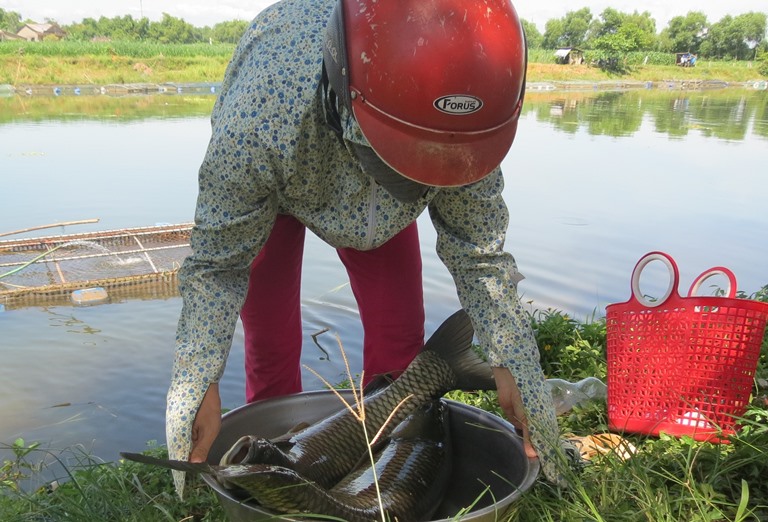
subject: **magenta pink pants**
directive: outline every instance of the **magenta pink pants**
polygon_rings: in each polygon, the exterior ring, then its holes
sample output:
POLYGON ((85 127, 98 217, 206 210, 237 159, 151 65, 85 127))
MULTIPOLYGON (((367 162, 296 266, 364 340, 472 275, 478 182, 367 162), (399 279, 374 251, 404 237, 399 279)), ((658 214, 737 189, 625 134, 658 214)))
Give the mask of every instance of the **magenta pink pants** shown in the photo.
MULTIPOLYGON (((278 215, 268 241, 252 264, 247 298, 241 313, 245 337, 246 400, 250 402, 270 397, 296 393, 302 391, 300 361, 302 337, 300 302, 301 270, 306 227, 292 216, 278 215)), ((375 375, 403 371, 424 344, 424 318, 422 268, 417 226, 414 222, 382 246, 367 252, 348 248, 336 249, 347 271, 353 293, 356 299, 364 331, 363 364, 366 385, 375 375)))

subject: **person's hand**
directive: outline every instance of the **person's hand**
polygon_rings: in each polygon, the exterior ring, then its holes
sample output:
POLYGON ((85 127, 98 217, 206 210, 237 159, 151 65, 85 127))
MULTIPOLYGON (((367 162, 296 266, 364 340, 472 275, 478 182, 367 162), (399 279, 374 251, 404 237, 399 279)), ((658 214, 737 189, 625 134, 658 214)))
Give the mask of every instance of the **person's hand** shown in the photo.
POLYGON ((194 420, 192 431, 192 448, 189 457, 189 461, 193 463, 199 463, 206 462, 210 449, 220 430, 221 424, 221 404, 218 383, 214 383, 209 386, 194 420))
POLYGON ((499 404, 505 415, 512 425, 522 432, 525 452, 527 457, 536 457, 537 453, 530 441, 526 415, 521 396, 517 385, 513 375, 507 368, 499 367, 494 367, 493 372, 497 387, 499 404))

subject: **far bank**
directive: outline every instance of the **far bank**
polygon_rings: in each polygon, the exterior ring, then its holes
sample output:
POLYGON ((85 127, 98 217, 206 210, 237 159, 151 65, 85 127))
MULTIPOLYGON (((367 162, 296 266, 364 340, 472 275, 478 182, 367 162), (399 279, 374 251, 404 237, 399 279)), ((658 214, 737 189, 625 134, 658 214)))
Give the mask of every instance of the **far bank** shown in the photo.
MULTIPOLYGON (((200 83, 221 81, 231 55, 231 47, 225 47, 179 50, 175 48, 158 49, 143 56, 129 55, 107 50, 96 54, 77 54, 73 55, 17 53, 0 44, 0 85, 22 86, 33 85, 97 85, 155 83, 200 83)), ((744 83, 765 80, 751 62, 711 61, 702 60, 696 67, 688 68, 664 65, 639 65, 630 67, 627 74, 615 74, 586 64, 572 65, 532 62, 528 63, 527 82, 662 82, 667 81, 744 83)))

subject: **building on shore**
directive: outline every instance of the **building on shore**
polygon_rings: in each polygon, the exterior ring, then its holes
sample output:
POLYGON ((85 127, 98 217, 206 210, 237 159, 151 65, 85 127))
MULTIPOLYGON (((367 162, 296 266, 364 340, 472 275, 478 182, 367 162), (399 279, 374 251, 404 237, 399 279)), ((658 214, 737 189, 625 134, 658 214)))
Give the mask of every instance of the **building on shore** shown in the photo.
POLYGON ((557 63, 561 64, 580 65, 584 63, 584 54, 582 50, 577 48, 569 47, 567 48, 560 48, 555 51, 555 55, 557 63))
POLYGON ((42 24, 34 23, 28 23, 16 33, 16 35, 27 41, 41 41, 48 38, 59 39, 63 38, 66 34, 56 23, 46 23, 42 24))
POLYGON ((23 38, 14 33, 9 32, 1 30, 0 31, 0 41, 8 41, 23 40, 23 38))

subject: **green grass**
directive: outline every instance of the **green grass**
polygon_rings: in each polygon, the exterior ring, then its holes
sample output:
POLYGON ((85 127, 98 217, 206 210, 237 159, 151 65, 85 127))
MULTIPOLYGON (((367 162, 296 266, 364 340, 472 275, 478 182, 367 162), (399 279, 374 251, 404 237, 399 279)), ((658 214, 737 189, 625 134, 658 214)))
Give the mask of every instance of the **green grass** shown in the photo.
MULTIPOLYGON (((541 481, 515 504, 509 514, 513 520, 524 522, 557 521, 593 521, 628 522, 761 521, 768 520, 768 486, 763 477, 768 470, 768 412, 764 407, 752 406, 744 416, 745 428, 726 445, 720 445, 696 442, 689 438, 678 439, 663 435, 658 438, 626 436, 638 450, 633 457, 624 461, 613 454, 597 457, 591 461, 581 473, 570 472, 571 489, 566 490, 557 489, 541 481)), ((562 423, 576 433, 592 433, 600 430, 604 412, 594 405, 588 408, 576 410, 562 423)))
POLYGON ((91 84, 97 85, 134 83, 199 82, 220 81, 234 49, 234 45, 218 44, 191 44, 187 45, 129 42, 14 42, 0 42, 0 84, 16 85, 91 84))
MULTIPOLYGON (((0 84, 16 85, 89 84, 100 85, 118 83, 208 82, 221 80, 235 47, 231 44, 161 44, 153 42, 24 42, 0 41, 0 84)), ((553 50, 530 50, 528 76, 528 82, 559 81, 599 81, 624 80, 647 81, 680 80, 719 80, 729 82, 747 82, 762 78, 756 66, 751 62, 718 61, 700 60, 696 68, 683 68, 674 66, 674 55, 666 53, 631 53, 625 57, 627 73, 620 75, 587 65, 573 66, 555 64, 553 50)), ((587 51, 586 57, 588 64, 591 56, 587 51)))
POLYGON ((135 42, 127 41, 101 42, 53 41, 33 42, 5 41, 0 44, 0 56, 19 56, 80 57, 88 55, 97 56, 121 56, 133 58, 150 58, 162 56, 180 58, 213 57, 230 58, 235 46, 231 44, 163 44, 155 42, 135 42))
MULTIPOLYGON (((213 491, 198 477, 192 477, 184 502, 179 500, 174 490, 170 472, 164 469, 127 461, 115 463, 104 462, 91 456, 82 448, 76 447, 59 450, 43 450, 36 444, 26 445, 19 439, 11 447, 16 459, 6 460, 0 470, 0 519, 4 522, 44 521, 49 522, 69 521, 78 522, 167 522, 186 521, 211 522, 225 520, 224 512, 213 491), (44 483, 39 482, 42 476, 46 478, 44 483)), ((150 443, 145 453, 167 459, 167 451, 150 443)))

